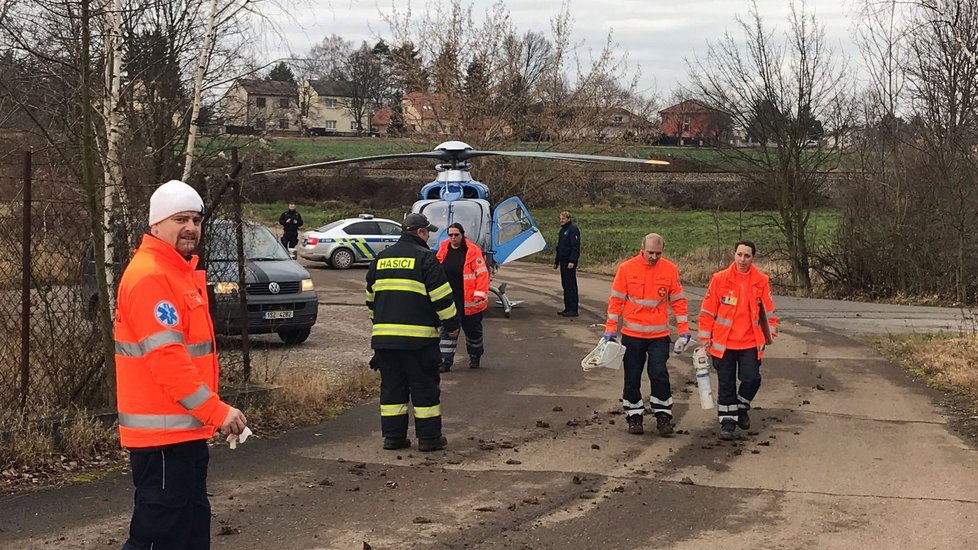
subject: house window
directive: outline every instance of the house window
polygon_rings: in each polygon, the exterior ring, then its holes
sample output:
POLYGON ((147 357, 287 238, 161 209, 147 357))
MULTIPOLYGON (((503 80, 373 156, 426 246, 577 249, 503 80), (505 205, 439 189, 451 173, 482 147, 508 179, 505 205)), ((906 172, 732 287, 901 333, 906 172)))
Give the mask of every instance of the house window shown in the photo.
POLYGON ((690 120, 687 118, 683 120, 682 129, 683 132, 689 132, 690 130, 690 120))
POLYGON ((266 106, 266 98, 262 97, 258 97, 257 99, 256 97, 256 106, 259 108, 265 108, 266 106))
POLYGON ((329 109, 335 108, 337 107, 337 103, 336 99, 332 98, 326 98, 323 100, 326 108, 331 108, 329 109))
POLYGON ((279 119, 279 129, 286 130, 290 129, 289 128, 289 120, 287 119, 279 119))
POLYGON ((289 106, 289 99, 287 98, 280 98, 279 103, 279 107, 282 108, 288 108, 289 106))
POLYGON ((266 127, 265 122, 265 121, 261 119, 257 119, 256 121, 255 119, 254 126, 256 130, 264 131, 266 127))
POLYGON ((359 129, 359 125, 357 121, 351 121, 350 128, 351 130, 355 131, 359 129))
POLYGON ((337 121, 333 120, 326 120, 324 124, 324 128, 328 130, 333 130, 337 129, 337 121))

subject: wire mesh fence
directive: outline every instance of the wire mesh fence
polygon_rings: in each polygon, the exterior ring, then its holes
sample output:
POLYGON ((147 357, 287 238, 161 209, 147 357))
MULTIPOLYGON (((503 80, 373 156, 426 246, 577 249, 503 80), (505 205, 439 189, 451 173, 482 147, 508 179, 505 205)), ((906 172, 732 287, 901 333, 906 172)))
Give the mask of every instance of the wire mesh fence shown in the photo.
MULTIPOLYGON (((102 337, 100 315, 112 319, 115 285, 146 229, 147 192, 130 192, 114 210, 109 223, 92 224, 92 208, 78 180, 26 155, 0 157, 0 381, 0 434, 28 421, 59 417, 74 409, 112 410, 114 402, 113 374, 106 364, 106 348, 111 356, 115 343, 102 337), (109 304, 99 302, 95 247, 102 227, 111 227, 109 304)), ((219 230, 204 231, 200 248, 202 269, 209 269, 208 280, 222 270, 232 270, 236 277, 238 264, 234 226, 240 222, 240 207, 232 203, 239 196, 231 191, 215 200, 211 218, 221 220, 219 230)), ((247 342, 247 322, 241 324, 246 336, 218 339, 218 354, 224 382, 245 383, 251 378, 247 342)), ((210 286, 212 304, 219 302, 210 286)), ((238 298, 237 293, 220 299, 238 298)))

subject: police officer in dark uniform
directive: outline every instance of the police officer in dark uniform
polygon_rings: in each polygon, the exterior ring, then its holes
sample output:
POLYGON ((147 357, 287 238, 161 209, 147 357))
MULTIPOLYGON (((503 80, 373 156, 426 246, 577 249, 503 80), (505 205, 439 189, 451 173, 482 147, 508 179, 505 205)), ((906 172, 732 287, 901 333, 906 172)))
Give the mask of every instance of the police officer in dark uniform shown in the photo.
POLYGON ((366 276, 366 301, 373 325, 371 343, 374 353, 371 365, 381 373, 381 425, 384 438, 383 448, 390 450, 405 448, 412 445, 407 438, 409 401, 413 406, 419 451, 436 451, 445 448, 447 440, 442 434, 442 421, 440 407, 440 376, 439 325, 453 337, 458 335, 460 321, 450 285, 444 271, 435 254, 427 245, 428 234, 438 230, 423 214, 413 213, 407 216, 402 225, 402 235, 396 244, 381 252, 371 265, 366 276))
POLYGON ((281 239, 282 244, 288 249, 296 248, 298 241, 298 230, 304 224, 301 215, 297 212, 295 203, 289 203, 289 209, 280 215, 279 222, 283 227, 283 235, 281 239))
POLYGON ((554 264, 554 269, 560 269, 561 282, 564 296, 564 309, 556 314, 566 317, 577 317, 579 304, 578 287, 576 275, 580 252, 580 232, 569 212, 565 211, 560 213, 559 220, 561 227, 559 233, 554 264))

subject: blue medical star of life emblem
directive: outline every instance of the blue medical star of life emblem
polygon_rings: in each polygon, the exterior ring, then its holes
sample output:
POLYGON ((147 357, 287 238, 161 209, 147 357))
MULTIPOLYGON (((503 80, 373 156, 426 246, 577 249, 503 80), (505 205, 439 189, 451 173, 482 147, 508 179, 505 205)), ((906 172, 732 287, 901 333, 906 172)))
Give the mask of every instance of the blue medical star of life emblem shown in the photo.
POLYGON ((178 322, 178 314, 175 307, 168 301, 161 301, 156 306, 154 311, 157 321, 161 324, 167 327, 174 327, 178 322))

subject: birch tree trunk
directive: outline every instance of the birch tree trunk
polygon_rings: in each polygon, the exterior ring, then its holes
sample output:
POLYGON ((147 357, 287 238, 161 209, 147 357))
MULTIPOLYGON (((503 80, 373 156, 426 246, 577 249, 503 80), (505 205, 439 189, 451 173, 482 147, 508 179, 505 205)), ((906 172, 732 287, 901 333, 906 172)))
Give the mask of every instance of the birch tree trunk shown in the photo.
POLYGON ((184 168, 182 176, 182 180, 186 182, 190 177, 193 165, 195 141, 198 130, 198 119, 201 106, 203 81, 214 40, 218 11, 218 0, 211 0, 211 8, 206 32, 198 61, 194 87, 193 103, 188 134, 184 168))

